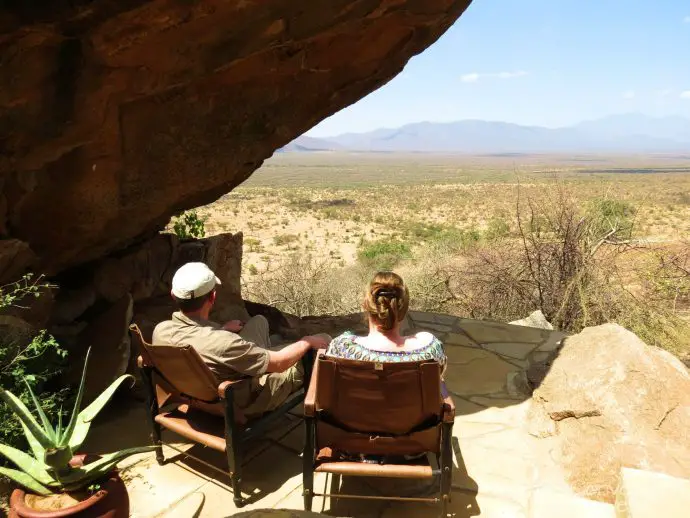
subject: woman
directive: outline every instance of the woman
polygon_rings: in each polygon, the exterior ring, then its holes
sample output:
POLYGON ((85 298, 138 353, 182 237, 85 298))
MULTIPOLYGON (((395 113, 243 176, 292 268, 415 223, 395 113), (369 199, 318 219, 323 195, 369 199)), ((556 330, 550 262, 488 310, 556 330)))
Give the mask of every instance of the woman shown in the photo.
POLYGON ((447 361, 441 341, 429 332, 422 332, 409 336, 401 336, 400 328, 409 308, 409 292, 400 276, 392 272, 379 272, 374 276, 367 289, 362 305, 364 312, 368 316, 369 332, 368 336, 357 336, 348 331, 335 338, 330 344, 326 352, 327 356, 376 362, 392 362, 434 360, 440 362, 443 372, 447 361))

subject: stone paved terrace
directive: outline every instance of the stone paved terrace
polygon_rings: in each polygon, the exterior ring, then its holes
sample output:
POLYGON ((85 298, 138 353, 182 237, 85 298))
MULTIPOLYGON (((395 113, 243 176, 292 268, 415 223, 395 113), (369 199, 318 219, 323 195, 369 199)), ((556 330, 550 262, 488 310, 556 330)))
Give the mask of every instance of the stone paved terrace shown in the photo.
MULTIPOLYGON (((563 335, 557 332, 497 323, 476 321, 429 313, 411 313, 412 329, 431 331, 444 340, 449 361, 446 381, 457 407, 453 446, 455 461, 451 515, 460 518, 471 516, 517 518, 614 517, 612 506, 575 497, 550 454, 548 440, 532 437, 524 428, 524 416, 530 402, 525 392, 526 374, 531 364, 542 361, 555 351, 563 335)), ((303 443, 303 428, 298 410, 283 420, 270 435, 270 439, 259 440, 252 445, 245 469, 243 489, 252 499, 241 511, 234 507, 228 479, 191 459, 186 460, 169 448, 165 449, 167 464, 158 467, 152 454, 132 458, 121 465, 129 490, 133 516, 139 518, 196 516, 192 508, 204 501, 199 516, 203 518, 221 518, 240 513, 244 516, 299 516, 297 512, 257 511, 270 509, 302 510, 301 463, 300 453, 303 443)), ((107 422, 96 425, 86 451, 97 452, 149 443, 144 409, 142 404, 114 410, 107 422)), ((418 517, 435 516, 436 508, 426 504, 315 498, 313 511, 337 517, 418 517)), ((375 479, 344 478, 341 482, 317 473, 315 487, 320 493, 328 486, 339 485, 341 492, 375 495, 395 494, 422 497, 428 488, 410 482, 375 479)), ((224 468, 224 455, 180 442, 179 447, 193 448, 195 454, 220 468, 224 468)), ((167 441, 177 441, 168 431, 167 441)), ((344 329, 332 329, 334 335, 344 329)))

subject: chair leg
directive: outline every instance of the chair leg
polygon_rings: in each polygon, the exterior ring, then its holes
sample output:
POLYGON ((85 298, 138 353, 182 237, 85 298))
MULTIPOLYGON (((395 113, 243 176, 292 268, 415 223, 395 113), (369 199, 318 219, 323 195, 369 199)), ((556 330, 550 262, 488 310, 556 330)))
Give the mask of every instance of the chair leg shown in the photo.
POLYGON ((306 432, 305 445, 303 455, 303 485, 304 507, 306 511, 311 511, 313 498, 315 447, 315 423, 314 418, 307 417, 305 420, 305 428, 306 432))
POLYGON ((232 387, 228 387, 225 394, 225 427, 226 453, 231 482, 233 493, 233 502, 237 508, 243 507, 245 503, 242 497, 240 486, 242 463, 242 431, 236 422, 234 412, 234 400, 232 392, 232 387))
POLYGON ((140 371, 146 393, 147 417, 150 429, 150 434, 153 444, 156 446, 155 451, 156 459, 159 465, 163 465, 165 461, 162 448, 161 426, 155 421, 155 417, 159 412, 159 408, 152 377, 152 370, 148 367, 142 367, 140 371))
POLYGON ((440 484, 441 510, 441 517, 446 518, 448 509, 448 504, 451 498, 452 474, 453 465, 452 454, 452 429, 453 423, 442 423, 441 450, 441 480, 440 484))

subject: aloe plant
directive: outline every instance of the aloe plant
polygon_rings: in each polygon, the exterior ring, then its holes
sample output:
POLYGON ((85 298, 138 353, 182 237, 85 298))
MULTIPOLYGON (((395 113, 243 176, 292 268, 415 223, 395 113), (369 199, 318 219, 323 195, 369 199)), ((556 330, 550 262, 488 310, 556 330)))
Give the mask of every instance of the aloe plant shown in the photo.
POLYGON ((0 396, 20 421, 33 456, 8 445, 0 444, 0 452, 20 469, 0 468, 0 474, 4 475, 34 493, 46 495, 62 491, 74 491, 85 487, 102 478, 115 467, 118 462, 131 455, 153 450, 153 446, 131 448, 104 455, 95 461, 80 467, 71 467, 70 462, 85 440, 93 420, 111 398, 119 386, 128 380, 135 379, 130 375, 123 375, 117 379, 83 410, 79 411, 83 396, 90 351, 88 349, 79 388, 70 420, 65 426, 60 412, 57 425, 53 426, 48 419, 30 385, 24 379, 36 410, 40 423, 22 401, 12 393, 0 388, 0 396))

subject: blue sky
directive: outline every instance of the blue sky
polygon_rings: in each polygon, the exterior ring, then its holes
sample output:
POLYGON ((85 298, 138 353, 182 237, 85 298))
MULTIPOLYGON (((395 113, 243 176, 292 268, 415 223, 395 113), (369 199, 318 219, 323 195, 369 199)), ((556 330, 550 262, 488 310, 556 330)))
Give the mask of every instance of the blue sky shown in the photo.
POLYGON ((637 112, 655 116, 676 115, 690 117, 690 0, 474 0, 466 12, 439 41, 409 62, 403 72, 386 85, 358 102, 327 119, 308 132, 311 136, 325 136, 397 126, 417 121, 449 121, 472 118, 556 127, 617 113, 637 112))

